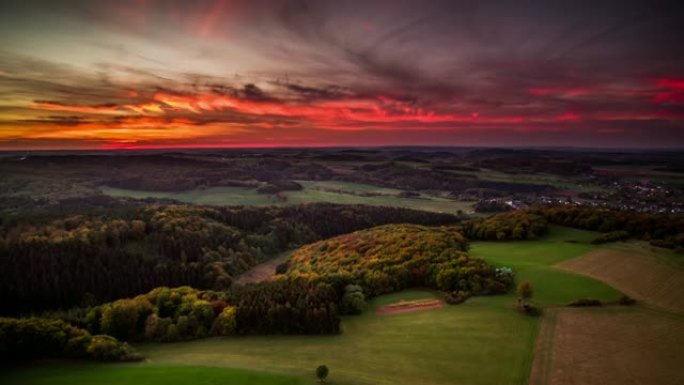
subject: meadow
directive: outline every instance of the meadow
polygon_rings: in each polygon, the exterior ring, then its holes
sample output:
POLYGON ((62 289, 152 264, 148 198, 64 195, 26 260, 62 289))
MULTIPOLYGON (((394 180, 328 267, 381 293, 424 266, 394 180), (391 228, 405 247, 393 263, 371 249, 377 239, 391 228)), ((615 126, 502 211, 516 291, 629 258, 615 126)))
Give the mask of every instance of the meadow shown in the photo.
POLYGON ((578 257, 598 247, 589 243, 599 233, 556 226, 550 226, 549 234, 541 239, 530 241, 496 242, 472 242, 470 254, 482 258, 493 264, 512 268, 516 273, 517 282, 530 281, 534 289, 534 301, 543 305, 564 305, 578 299, 589 298, 607 301, 617 300, 622 295, 618 291, 598 280, 562 269, 554 265, 563 261, 578 257))
POLYGON ((166 198, 188 203, 210 205, 220 205, 233 206, 238 205, 261 206, 272 206, 295 205, 305 203, 327 202, 341 204, 364 204, 378 206, 386 206, 401 207, 419 210, 457 214, 460 211, 469 212, 473 211, 469 203, 452 200, 422 193, 418 197, 412 198, 399 197, 400 190, 358 183, 331 181, 307 181, 297 180, 304 188, 300 191, 287 191, 279 193, 286 199, 279 199, 273 195, 257 193, 256 188, 240 187, 215 187, 196 189, 183 192, 166 192, 133 190, 116 188, 104 186, 100 188, 104 194, 114 197, 147 198, 166 198))
POLYGON ((124 364, 91 364, 67 362, 59 364, 50 364, 39 367, 26 368, 8 371, 0 375, 3 384, 41 385, 45 384, 56 385, 88 384, 109 385, 128 384, 145 385, 178 384, 213 385, 296 385, 307 384, 304 380, 290 376, 235 369, 199 366, 136 365, 124 364))

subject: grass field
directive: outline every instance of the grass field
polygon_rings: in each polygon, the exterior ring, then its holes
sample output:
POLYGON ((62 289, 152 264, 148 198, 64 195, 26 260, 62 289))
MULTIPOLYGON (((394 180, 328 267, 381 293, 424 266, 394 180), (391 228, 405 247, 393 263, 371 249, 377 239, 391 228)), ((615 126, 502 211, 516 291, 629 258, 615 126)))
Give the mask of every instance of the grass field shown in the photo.
POLYGON ((297 385, 308 383, 302 379, 289 376, 236 369, 196 366, 137 365, 131 364, 93 364, 61 363, 6 371, 0 374, 0 382, 5 385, 118 385, 122 384, 139 385, 162 385, 178 384, 211 385, 297 385))
MULTIPOLYGON (((522 316, 513 311, 511 298, 505 296, 476 298, 464 304, 421 312, 396 315, 377 315, 370 309, 361 316, 349 317, 343 321, 343 334, 335 336, 268 336, 209 339, 185 343, 161 345, 155 344, 140 346, 141 350, 155 363, 180 365, 201 363, 219 367, 236 367, 279 372, 312 379, 313 369, 320 364, 326 364, 331 370, 330 383, 337 384, 525 384, 531 363, 531 357, 537 325, 537 319, 522 316)), ((405 299, 429 298, 435 295, 428 291, 407 291, 391 295, 389 302, 405 299)), ((380 297, 371 305, 386 304, 389 299, 380 297)))
POLYGON ((254 188, 234 187, 217 187, 180 192, 164 192, 131 190, 106 187, 101 187, 102 192, 107 195, 115 197, 150 198, 168 198, 188 203, 212 205, 250 205, 255 206, 288 205, 307 203, 326 202, 344 204, 363 204, 379 206, 394 206, 435 212, 456 213, 460 210, 465 212, 472 211, 470 203, 457 201, 422 194, 419 198, 401 198, 396 195, 401 191, 369 185, 345 182, 327 181, 297 181, 303 185, 304 189, 300 191, 288 191, 281 194, 288 197, 285 201, 277 199, 271 195, 263 194, 258 194, 254 188), (358 194, 381 194, 377 196, 363 196, 358 194))
POLYGON ((596 248, 589 243, 598 233, 555 226, 551 226, 549 235, 539 240, 510 242, 473 242, 471 246, 471 255, 481 257, 498 266, 507 266, 514 270, 518 281, 530 281, 534 289, 534 301, 544 305, 563 305, 581 298, 591 298, 610 301, 618 299, 621 295, 618 291, 595 279, 570 272, 559 268, 554 265, 560 262, 580 256, 596 248))

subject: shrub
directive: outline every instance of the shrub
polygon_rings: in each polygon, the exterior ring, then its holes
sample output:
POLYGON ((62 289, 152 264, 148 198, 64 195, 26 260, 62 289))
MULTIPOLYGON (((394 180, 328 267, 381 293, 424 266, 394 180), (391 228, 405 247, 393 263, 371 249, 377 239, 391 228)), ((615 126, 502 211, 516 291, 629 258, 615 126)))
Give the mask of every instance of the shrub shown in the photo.
POLYGON ((147 319, 145 325, 145 340, 156 340, 160 338, 164 334, 165 330, 161 332, 160 328, 159 317, 155 314, 151 314, 147 319))
MULTIPOLYGON (((11 318, 0 318, 0 356, 3 360, 15 360, 57 357, 65 355, 68 340, 88 334, 83 330, 72 326, 61 320, 57 320, 31 317, 23 319, 11 318)), ((79 353, 72 350, 71 354, 78 355, 79 353)), ((72 348, 77 346, 74 341, 72 348)))
POLYGON ((517 293, 520 298, 524 301, 528 300, 528 299, 532 298, 533 294, 533 290, 532 285, 529 281, 524 281, 519 284, 517 289, 517 293))
POLYGON ((630 233, 623 230, 613 231, 606 233, 602 234, 596 238, 591 241, 592 244, 600 244, 625 240, 630 237, 630 233))
POLYGON ((323 383, 327 377, 329 373, 329 368, 325 365, 321 365, 317 367, 316 372, 316 376, 319 380, 319 381, 323 383))
POLYGON ((69 339, 65 347, 65 355, 69 357, 76 358, 84 358, 88 357, 87 349, 90 344, 92 340, 92 336, 88 333, 83 333, 85 334, 69 339))
POLYGON ((522 313, 526 315, 533 316, 539 316, 541 313, 541 308, 538 307, 532 304, 527 303, 523 303, 519 308, 522 313))
POLYGON ((624 306, 630 306, 635 304, 636 302, 636 300, 626 295, 624 295, 618 300, 618 304, 624 306))
POLYGON ((579 299, 572 302, 567 305, 567 306, 572 307, 591 307, 602 306, 603 304, 600 300, 594 299, 585 298, 583 299, 579 299))
POLYGON ((354 285, 350 284, 345 287, 345 293, 342 298, 341 305, 341 314, 360 314, 364 310, 366 305, 365 298, 362 288, 358 285, 354 285))
POLYGON ((220 315, 216 318, 212 327, 212 335, 220 335, 222 336, 234 334, 236 330, 236 311, 235 307, 227 307, 223 309, 220 315))
POLYGON ((463 303, 466 300, 471 296, 470 292, 460 290, 458 291, 449 292, 445 293, 445 301, 449 304, 453 304, 451 305, 463 303))
POLYGON ((118 341, 113 337, 106 335, 96 335, 91 338, 91 340, 86 349, 87 353, 96 359, 104 361, 117 361, 127 353, 126 345, 118 341))
POLYGON ((285 262, 277 265, 275 269, 275 273, 278 275, 284 274, 287 272, 288 266, 287 262, 285 262))
POLYGON ((165 336, 162 340, 162 341, 167 342, 174 342, 179 340, 180 336, 176 325, 174 324, 170 324, 167 329, 166 335, 165 336))
POLYGON ((122 339, 134 339, 144 334, 146 321, 148 316, 153 313, 153 305, 143 296, 139 296, 132 299, 124 299, 103 305, 100 327, 102 333, 122 339))

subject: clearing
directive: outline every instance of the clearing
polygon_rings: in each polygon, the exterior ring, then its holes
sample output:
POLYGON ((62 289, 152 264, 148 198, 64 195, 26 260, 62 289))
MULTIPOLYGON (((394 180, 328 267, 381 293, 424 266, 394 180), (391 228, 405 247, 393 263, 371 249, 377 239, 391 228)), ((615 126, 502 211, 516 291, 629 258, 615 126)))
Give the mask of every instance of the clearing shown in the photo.
POLYGON ((292 251, 288 251, 280 254, 274 258, 262 263, 256 265, 250 268, 249 270, 238 276, 233 284, 242 285, 250 283, 255 283, 270 280, 275 276, 276 267, 280 264, 286 262, 292 253, 292 251))

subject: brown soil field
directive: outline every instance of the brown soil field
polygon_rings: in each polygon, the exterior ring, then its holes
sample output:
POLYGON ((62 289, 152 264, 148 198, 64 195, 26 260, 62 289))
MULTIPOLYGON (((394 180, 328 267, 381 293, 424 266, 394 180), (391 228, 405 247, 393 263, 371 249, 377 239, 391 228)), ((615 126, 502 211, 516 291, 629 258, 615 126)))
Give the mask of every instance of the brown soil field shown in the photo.
POLYGON ((290 253, 286 253, 275 258, 260 264, 254 266, 249 270, 237 277, 237 279, 233 282, 238 285, 242 285, 250 283, 256 283, 272 279, 275 275, 275 270, 278 265, 288 260, 290 253))
POLYGON ((626 246, 619 246, 597 249, 577 258, 566 261, 556 265, 560 268, 586 275, 603 281, 635 299, 666 309, 673 312, 684 313, 684 270, 648 249, 637 244, 631 245, 626 243, 626 246))
POLYGON ((622 385, 626 384, 671 385, 684 383, 684 371, 682 367, 684 352, 681 348, 684 343, 684 320, 680 316, 637 307, 623 308, 577 309, 566 308, 550 309, 551 314, 546 314, 537 341, 534 362, 529 385, 622 385))
POLYGON ((444 303, 437 299, 420 299, 422 300, 408 301, 401 301, 390 305, 380 306, 376 308, 376 313, 384 315, 408 313, 413 312, 429 310, 443 307, 444 303))

